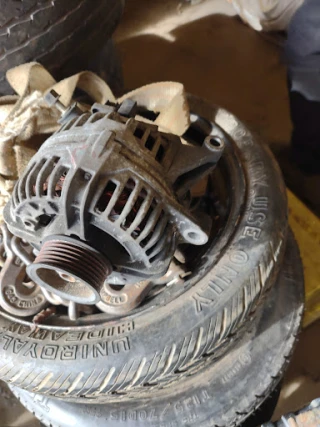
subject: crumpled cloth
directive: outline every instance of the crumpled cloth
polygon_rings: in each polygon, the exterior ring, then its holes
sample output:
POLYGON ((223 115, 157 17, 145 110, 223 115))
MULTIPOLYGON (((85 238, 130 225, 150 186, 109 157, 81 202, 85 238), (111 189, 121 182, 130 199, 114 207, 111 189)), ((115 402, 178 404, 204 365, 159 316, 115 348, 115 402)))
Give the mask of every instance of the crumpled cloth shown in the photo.
MULTIPOLYGON (((3 208, 9 198, 15 183, 30 160, 48 136, 57 130, 61 126, 57 123, 61 115, 55 106, 49 107, 44 100, 45 94, 53 88, 60 96, 60 101, 66 106, 71 105, 74 91, 78 88, 85 92, 96 102, 104 104, 107 100, 121 102, 127 98, 137 101, 138 104, 160 114, 153 123, 159 126, 160 130, 167 131, 181 136, 187 128, 189 123, 189 111, 183 84, 172 82, 162 82, 147 85, 128 93, 119 99, 115 98, 110 88, 102 79, 92 72, 84 71, 58 82, 52 76, 42 65, 32 62, 15 67, 7 72, 7 80, 18 95, 0 97, 0 219, 1 221, 3 208)), ((145 118, 138 116, 138 120, 149 122, 145 118)))
POLYGON ((244 22, 245 22, 257 31, 273 31, 286 30, 293 16, 300 6, 303 4, 304 0, 229 0, 232 4, 244 22))

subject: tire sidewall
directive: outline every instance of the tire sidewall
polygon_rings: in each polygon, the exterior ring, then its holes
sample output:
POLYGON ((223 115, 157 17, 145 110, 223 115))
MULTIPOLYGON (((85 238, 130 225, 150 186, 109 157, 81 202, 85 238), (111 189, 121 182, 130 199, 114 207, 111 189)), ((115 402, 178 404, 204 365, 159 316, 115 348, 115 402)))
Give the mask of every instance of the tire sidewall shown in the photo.
POLYGON ((133 393, 125 397, 112 395, 110 401, 103 404, 72 404, 32 393, 27 393, 14 387, 13 392, 29 410, 33 412, 44 424, 56 427, 71 425, 84 426, 88 425, 118 427, 165 427, 196 426, 206 427, 239 425, 268 398, 281 379, 295 345, 303 312, 303 270, 296 245, 291 236, 286 254, 286 262, 274 287, 266 299, 264 306, 260 307, 254 322, 227 356, 214 363, 209 358, 205 366, 200 371, 184 377, 178 384, 170 385, 158 390, 146 390, 142 393, 133 393))
POLYGON ((218 259, 214 248, 206 253, 209 261, 215 259, 215 265, 207 272, 199 272, 203 277, 195 283, 190 280, 178 298, 167 300, 162 297, 147 309, 134 315, 93 327, 57 328, 51 330, 39 325, 36 329, 23 321, 14 321, 7 317, 0 317, 0 377, 29 389, 72 399, 124 390, 165 377, 182 370, 203 356, 213 351, 221 345, 255 309, 263 293, 274 281, 282 259, 287 231, 287 213, 285 189, 278 167, 270 154, 234 116, 222 109, 217 109, 191 97, 191 109, 195 108, 210 120, 214 120, 232 137, 232 145, 237 154, 246 182, 245 198, 237 219, 231 226, 234 232, 219 253, 218 259), (100 391, 101 384, 111 371, 113 376, 108 385, 100 391), (72 392, 68 393, 80 373, 84 373, 72 392), (20 370, 24 373, 15 379, 20 370))

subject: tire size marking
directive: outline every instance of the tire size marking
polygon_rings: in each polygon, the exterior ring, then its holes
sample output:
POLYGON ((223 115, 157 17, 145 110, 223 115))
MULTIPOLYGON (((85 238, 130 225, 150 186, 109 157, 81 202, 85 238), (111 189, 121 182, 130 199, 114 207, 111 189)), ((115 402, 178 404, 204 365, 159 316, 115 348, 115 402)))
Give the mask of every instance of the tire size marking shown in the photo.
POLYGON ((168 403, 158 408, 153 408, 148 404, 144 409, 129 409, 111 410, 106 413, 100 406, 90 405, 83 406, 82 413, 94 418, 102 418, 108 421, 150 421, 152 427, 176 427, 196 421, 202 411, 200 407, 212 399, 209 393, 205 388, 199 392, 195 393, 190 396, 177 401, 168 403), (166 421, 168 414, 172 419, 172 414, 179 422, 174 420, 166 421), (197 412, 199 409, 199 415, 197 412))
POLYGON ((233 365, 231 366, 229 370, 226 374, 222 376, 220 380, 222 384, 226 384, 234 380, 242 369, 242 368, 251 364, 252 363, 252 359, 251 355, 247 352, 247 353, 240 354, 240 355, 233 365))
POLYGON ((98 358, 118 354, 121 352, 126 352, 130 350, 130 342, 128 337, 124 337, 109 341, 102 341, 97 343, 65 345, 61 345, 47 344, 43 346, 38 343, 20 339, 7 334, 0 334, 0 341, 3 350, 10 351, 14 354, 18 354, 25 357, 30 357, 34 359, 53 360, 75 360, 91 358, 98 358))
POLYGON ((165 405, 163 409, 147 408, 149 409, 135 410, 112 410, 106 414, 102 411, 101 407, 92 405, 88 406, 89 405, 83 406, 82 413, 91 417, 96 418, 104 418, 105 420, 116 421, 149 421, 154 422, 162 420, 165 413, 170 405, 170 404, 165 405))
POLYGON ((101 418, 110 421, 148 421, 155 422, 163 420, 164 417, 172 403, 168 403, 161 408, 155 408, 149 407, 146 409, 136 409, 126 410, 124 409, 107 411, 106 414, 100 406, 89 405, 83 406, 82 413, 91 417, 100 419, 101 418))
POLYGON ((43 329, 39 327, 35 329, 31 327, 17 323, 11 323, 8 328, 4 329, 5 331, 14 333, 16 335, 23 336, 30 339, 40 341, 47 340, 56 343, 60 341, 68 343, 83 341, 99 341, 104 338, 121 336, 129 333, 134 330, 134 322, 132 321, 100 329, 89 331, 55 331, 43 329))

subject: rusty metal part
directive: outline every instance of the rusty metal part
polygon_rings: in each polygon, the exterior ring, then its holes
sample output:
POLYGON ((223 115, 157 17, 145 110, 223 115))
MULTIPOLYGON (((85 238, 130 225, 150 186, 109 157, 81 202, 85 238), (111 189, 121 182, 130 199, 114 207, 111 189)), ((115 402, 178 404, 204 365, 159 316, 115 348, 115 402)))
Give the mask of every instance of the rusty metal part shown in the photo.
MULTIPOLYGON (((119 315, 128 313, 139 305, 148 293, 154 283, 148 282, 147 281, 133 285, 123 287, 104 284, 101 294, 102 301, 96 305, 103 312, 119 315)), ((45 288, 42 288, 42 292, 46 300, 53 305, 61 305, 68 308, 68 315, 71 320, 75 321, 79 316, 81 312, 90 312, 90 306, 78 304, 68 298, 63 298, 55 293, 50 291, 45 288)), ((15 236, 12 236, 11 243, 12 248, 16 256, 17 256, 28 266, 32 264, 34 260, 33 250, 31 246, 15 236)), ((173 271, 177 274, 183 271, 177 268, 170 268, 163 283, 169 279, 173 279, 173 271)))
MULTIPOLYGON (((24 317, 33 316, 44 308, 47 304, 46 298, 44 296, 40 287, 26 278, 26 266, 20 258, 13 253, 12 244, 12 235, 4 224, 1 226, 1 230, 3 241, 3 246, 5 250, 6 258, 0 274, 0 305, 8 312, 19 317, 23 316, 24 317)), ((25 250, 27 254, 32 252, 32 246, 26 246, 25 250)), ((14 245, 18 246, 19 242, 17 239, 14 245)))
MULTIPOLYGON (((167 272, 164 276, 153 281, 143 281, 133 285, 121 286, 113 285, 105 282, 100 293, 101 301, 96 304, 97 308, 103 312, 115 315, 123 315, 128 313, 140 305, 143 300, 149 293, 152 287, 162 285, 170 286, 177 283, 182 284, 185 277, 191 273, 185 271, 184 265, 179 263, 176 259, 173 259, 167 272)), ((67 294, 64 298, 57 294, 55 290, 51 291, 43 287, 41 289, 44 296, 48 303, 56 306, 61 305, 67 307, 69 319, 75 321, 79 316, 81 312, 90 312, 90 306, 86 305, 78 304, 71 300, 67 294)), ((11 236, 11 246, 16 256, 20 258, 27 266, 33 265, 34 258, 33 249, 31 246, 15 236, 11 236)))
POLYGON ((44 288, 42 288, 42 291, 45 297, 50 303, 50 304, 57 305, 62 305, 68 307, 70 301, 66 299, 64 299, 57 295, 52 292, 51 292, 44 288))
POLYGON ((49 107, 55 106, 59 111, 62 115, 61 120, 60 118, 59 123, 64 123, 72 119, 73 118, 78 117, 83 113, 76 102, 75 102, 70 106, 66 107, 65 105, 61 103, 60 99, 60 95, 54 90, 52 89, 51 91, 46 94, 44 98, 49 107))
POLYGON ((68 315, 70 320, 76 320, 80 315, 80 313, 91 314, 93 313, 93 307, 89 305, 76 304, 76 303, 67 299, 61 297, 43 288, 42 291, 44 295, 48 301, 49 302, 54 305, 60 305, 64 306, 68 308, 68 315))
POLYGON ((51 304, 56 305, 62 305, 66 307, 68 307, 68 315, 71 321, 72 320, 76 320, 79 316, 79 309, 78 305, 74 302, 60 297, 60 296, 56 295, 48 290, 43 288, 42 291, 46 298, 51 304))
POLYGON ((175 258, 176 258, 176 254, 175 253, 175 257, 172 261, 166 274, 162 277, 153 281, 153 284, 158 285, 162 285, 171 286, 175 284, 183 284, 184 282, 184 278, 191 274, 191 272, 190 271, 186 271, 186 269, 184 265, 179 263, 175 258))
MULTIPOLYGON (((68 315, 71 320, 76 320, 79 316, 79 312, 93 313, 89 306, 86 306, 74 303, 74 302, 67 299, 61 297, 51 292, 44 288, 42 288, 42 292, 44 296, 49 303, 53 305, 62 305, 68 308, 68 315)), ((28 243, 24 242, 20 239, 15 236, 13 236, 11 240, 11 244, 13 252, 23 261, 26 266, 32 264, 35 258, 32 252, 32 247, 28 243)), ((1 252, 1 240, 0 242, 0 254, 1 252)), ((26 283, 25 286, 29 286, 26 283)))
POLYGON ((264 424, 260 427, 320 427, 320 398, 314 400, 307 406, 301 410, 293 414, 288 414, 282 417, 278 422, 274 423, 270 423, 264 424))
POLYGON ((111 273, 111 266, 107 259, 100 254, 100 253, 84 243, 68 237, 62 236, 53 236, 44 242, 36 259, 27 269, 29 276, 42 287, 57 295, 62 298, 81 304, 95 304, 100 301, 100 293, 106 278, 111 273))
POLYGON ((11 246, 12 250, 17 257, 19 257, 22 262, 27 266, 31 264, 32 264, 33 260, 34 260, 33 249, 29 244, 16 236, 12 235, 11 240, 11 246))
POLYGON ((55 314, 56 314, 56 308, 57 307, 53 306, 42 310, 34 316, 33 320, 33 324, 36 325, 43 324, 46 319, 55 314))
POLYGON ((96 306, 103 312, 116 315, 123 315, 128 313, 140 305, 142 302, 150 292, 153 287, 157 287, 163 285, 170 286, 174 284, 178 284, 182 285, 184 282, 184 278, 192 272, 186 272, 184 266, 180 264, 174 259, 173 259, 166 274, 162 277, 151 281, 142 281, 132 285, 121 286, 111 285, 108 283, 105 284, 100 294, 101 296, 101 301, 96 306))
POLYGON ((119 315, 123 315, 128 313, 138 306, 139 306, 142 301, 148 293, 152 286, 152 283, 149 281, 143 281, 133 285, 119 286, 110 285, 106 283, 101 291, 101 300, 96 306, 103 312, 111 314, 119 315))
MULTIPOLYGON (((212 219, 208 213, 190 209, 191 200, 190 188, 213 170, 223 153, 226 138, 223 132, 213 124, 208 123, 208 134, 202 135, 199 141, 186 143, 177 135, 161 132, 156 125, 137 120, 141 107, 128 99, 120 104, 94 104, 90 110, 84 113, 72 107, 68 110, 60 103, 58 94, 54 91, 47 94, 46 98, 50 105, 55 105, 62 113, 62 127, 45 142, 31 160, 16 185, 11 198, 4 210, 4 218, 13 234, 23 238, 40 251, 34 266, 29 266, 28 270, 34 281, 61 296, 78 303, 97 304, 104 280, 95 278, 90 281, 86 267, 90 268, 91 262, 81 255, 75 262, 76 255, 61 264, 61 256, 53 245, 49 248, 53 253, 48 254, 47 241, 54 240, 54 236, 73 236, 75 242, 85 242, 92 251, 96 251, 105 256, 113 267, 108 269, 108 284, 126 285, 161 277, 166 273, 179 242, 202 246, 209 240, 212 219), (74 282, 80 283, 83 288, 75 292, 74 282), (45 270, 40 266, 43 261, 46 265, 45 270)), ((65 247, 69 255, 76 250, 65 247)), ((94 266, 92 277, 98 274, 94 266)))
POLYGON ((81 310, 79 305, 96 305, 101 311, 119 315, 127 313, 139 305, 154 285, 165 285, 182 284, 187 273, 177 262, 172 262, 175 251, 180 243, 203 245, 208 241, 212 219, 206 211, 192 207, 190 188, 209 174, 220 159, 225 145, 225 135, 218 127, 208 122, 206 135, 202 135, 200 140, 187 142, 176 135, 161 132, 156 125, 136 120, 140 107, 130 99, 118 104, 108 102, 104 105, 94 104, 90 111, 82 112, 76 104, 66 108, 60 101, 58 92, 51 91, 45 97, 50 106, 55 105, 61 113, 61 129, 49 138, 32 159, 17 183, 12 196, 5 209, 4 216, 9 228, 18 237, 13 241, 15 253, 26 263, 28 276, 43 289, 46 299, 54 305, 68 306, 69 319, 75 320, 81 310), (32 254, 27 253, 16 243, 24 239, 35 249, 32 254), (39 251, 34 259, 35 251, 39 251))
MULTIPOLYGON (((184 266, 173 260, 166 275, 151 282, 149 281, 143 281, 133 285, 121 286, 113 285, 106 282, 105 283, 100 293, 101 301, 96 304, 97 308, 103 312, 108 314, 119 315, 125 315, 140 305, 143 300, 149 293, 152 287, 156 285, 164 285, 169 286, 177 283, 182 284, 186 276, 190 274, 190 272, 186 272, 184 266)), ((79 317, 79 313, 88 309, 89 307, 74 303, 74 302, 66 298, 62 298, 58 295, 43 288, 43 292, 47 300, 54 305, 63 305, 68 307, 68 315, 71 320, 75 320, 79 317)))

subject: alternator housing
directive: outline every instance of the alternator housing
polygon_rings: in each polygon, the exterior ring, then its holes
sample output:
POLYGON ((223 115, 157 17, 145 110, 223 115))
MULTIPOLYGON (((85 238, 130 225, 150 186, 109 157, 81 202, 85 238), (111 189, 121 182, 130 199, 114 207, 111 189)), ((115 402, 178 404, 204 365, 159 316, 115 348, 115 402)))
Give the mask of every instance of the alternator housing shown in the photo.
POLYGON ((189 211, 189 187, 214 167, 222 152, 223 142, 207 138, 201 146, 184 145, 179 136, 162 132, 154 125, 120 113, 125 110, 124 105, 106 105, 94 104, 90 111, 67 120, 60 129, 47 140, 30 162, 16 185, 12 197, 4 210, 4 218, 11 232, 29 242, 40 252, 44 242, 64 236, 85 243, 107 258, 112 268, 108 270, 108 282, 115 284, 135 283, 151 276, 160 277, 166 272, 178 242, 186 242, 197 245, 207 243, 210 223, 200 222, 189 211))

